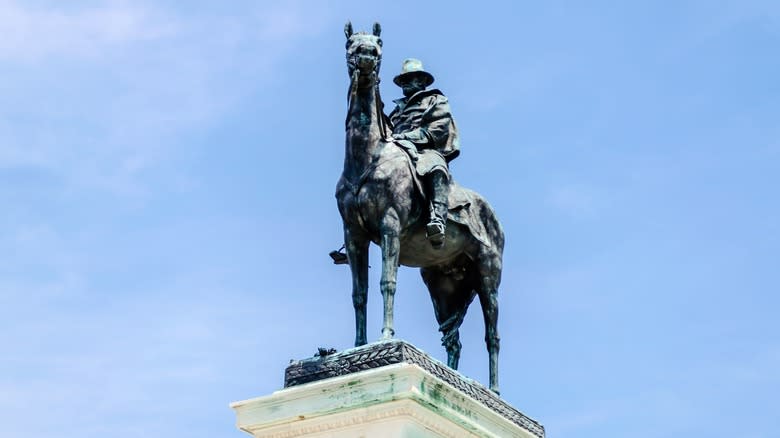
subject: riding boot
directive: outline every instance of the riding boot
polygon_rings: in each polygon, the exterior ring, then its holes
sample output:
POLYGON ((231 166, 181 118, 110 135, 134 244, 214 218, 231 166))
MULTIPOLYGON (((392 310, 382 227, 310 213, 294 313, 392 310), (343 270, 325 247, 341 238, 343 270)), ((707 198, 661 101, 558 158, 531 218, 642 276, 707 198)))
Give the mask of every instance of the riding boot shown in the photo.
POLYGON ((448 175, 442 171, 435 171, 429 176, 431 198, 430 207, 430 220, 427 226, 427 237, 432 246, 437 249, 443 247, 445 239, 448 205, 449 181, 448 175))

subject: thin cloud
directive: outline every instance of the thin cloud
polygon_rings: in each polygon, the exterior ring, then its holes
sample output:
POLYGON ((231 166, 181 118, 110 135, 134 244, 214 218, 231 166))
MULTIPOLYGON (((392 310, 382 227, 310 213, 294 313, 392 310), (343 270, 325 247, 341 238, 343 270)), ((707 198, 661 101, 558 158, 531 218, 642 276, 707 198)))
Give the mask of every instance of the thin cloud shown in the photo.
POLYGON ((141 6, 120 3, 76 10, 61 9, 57 10, 36 8, 11 0, 0 1, 0 26, 4 34, 0 42, 0 58, 7 60, 38 60, 52 56, 90 55, 120 44, 157 39, 170 34, 173 29, 169 20, 141 6))
POLYGON ((0 46, 0 57, 14 66, 8 78, 13 85, 0 86, 6 104, 0 112, 0 169, 35 168, 61 179, 60 189, 97 190, 135 199, 145 199, 154 175, 165 171, 164 179, 180 181, 173 186, 186 189, 195 183, 185 170, 170 163, 181 154, 193 151, 187 139, 219 123, 225 114, 263 86, 275 64, 302 40, 322 28, 323 16, 296 4, 256 10, 248 19, 234 16, 191 16, 137 4, 114 3, 90 8, 35 9, 14 1, 0 1, 0 27, 8 30, 0 46))

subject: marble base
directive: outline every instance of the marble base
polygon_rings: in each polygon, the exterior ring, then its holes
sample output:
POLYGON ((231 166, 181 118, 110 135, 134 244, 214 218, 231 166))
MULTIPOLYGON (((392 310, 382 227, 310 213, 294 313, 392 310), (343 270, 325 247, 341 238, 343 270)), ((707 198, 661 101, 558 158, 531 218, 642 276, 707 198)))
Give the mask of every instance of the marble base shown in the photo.
POLYGON ((354 438, 503 437, 544 438, 544 428, 512 407, 481 385, 462 376, 403 341, 391 341, 372 344, 322 358, 315 358, 292 363, 285 374, 288 387, 270 395, 230 404, 237 414, 237 427, 257 438, 310 437, 315 438, 354 438), (365 364, 363 358, 378 365, 374 367, 365 364), (318 376, 312 382, 302 376, 318 376), (290 375, 298 379, 290 386, 290 375))

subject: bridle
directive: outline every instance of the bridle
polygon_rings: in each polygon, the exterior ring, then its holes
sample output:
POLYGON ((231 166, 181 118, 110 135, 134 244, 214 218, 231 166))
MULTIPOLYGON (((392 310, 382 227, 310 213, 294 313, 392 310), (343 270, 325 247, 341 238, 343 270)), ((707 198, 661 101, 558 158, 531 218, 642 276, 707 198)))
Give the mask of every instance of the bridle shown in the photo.
MULTIPOLYGON (((379 71, 381 64, 381 56, 375 63, 370 75, 370 81, 375 89, 375 102, 376 114, 380 128, 380 134, 383 141, 388 142, 392 140, 388 138, 387 131, 387 127, 385 121, 385 117, 382 111, 383 101, 382 103, 379 85, 381 81, 379 75, 379 71)), ((349 108, 357 93, 359 86, 359 80, 361 73, 358 61, 358 55, 354 53, 347 53, 347 63, 352 71, 349 89, 347 97, 347 102, 349 108)), ((349 122, 349 114, 345 122, 345 127, 349 122)))

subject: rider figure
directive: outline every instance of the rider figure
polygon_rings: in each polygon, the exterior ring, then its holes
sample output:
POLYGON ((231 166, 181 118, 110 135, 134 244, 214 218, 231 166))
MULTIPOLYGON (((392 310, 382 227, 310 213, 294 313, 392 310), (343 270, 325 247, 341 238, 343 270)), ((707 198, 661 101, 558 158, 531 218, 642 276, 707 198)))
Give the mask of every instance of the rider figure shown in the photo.
POLYGON ((440 248, 444 245, 447 218, 449 185, 450 178, 448 163, 459 155, 459 142, 457 129, 450 110, 448 100, 439 89, 425 89, 434 82, 434 77, 423 69, 422 61, 410 58, 403 61, 401 73, 394 78, 394 83, 402 88, 404 97, 393 101, 397 105, 390 114, 389 118, 393 126, 393 137, 399 145, 406 149, 416 164, 417 173, 422 176, 427 194, 430 201, 430 219, 427 225, 427 237, 434 248, 440 248))

